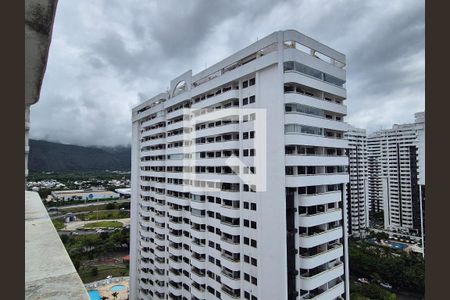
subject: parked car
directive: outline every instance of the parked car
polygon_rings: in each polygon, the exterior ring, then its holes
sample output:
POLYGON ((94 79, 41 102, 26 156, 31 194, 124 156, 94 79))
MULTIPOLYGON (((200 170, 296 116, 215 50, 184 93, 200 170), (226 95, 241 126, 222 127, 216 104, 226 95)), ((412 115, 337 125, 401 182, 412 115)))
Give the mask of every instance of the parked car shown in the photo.
POLYGON ((388 289, 392 289, 392 286, 390 284, 386 283, 380 283, 380 287, 381 286, 388 289))
POLYGON ((370 282, 365 278, 358 278, 357 281, 364 284, 368 284, 370 282))

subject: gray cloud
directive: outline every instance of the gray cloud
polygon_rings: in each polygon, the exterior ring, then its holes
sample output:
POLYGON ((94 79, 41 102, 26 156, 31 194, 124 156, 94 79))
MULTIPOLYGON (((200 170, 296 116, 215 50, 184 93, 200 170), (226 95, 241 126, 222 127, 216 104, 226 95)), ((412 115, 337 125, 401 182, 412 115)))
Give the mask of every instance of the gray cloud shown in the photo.
POLYGON ((40 101, 31 110, 31 137, 81 145, 123 145, 131 143, 131 108, 145 99, 166 90, 171 79, 189 69, 196 73, 248 45, 277 30, 295 29, 346 54, 347 58, 348 123, 371 130, 389 127, 394 123, 412 122, 414 113, 424 109, 424 1, 299 0, 274 1, 268 0, 238 1, 200 0, 194 1, 80 0, 59 2, 46 74, 42 88, 40 101))

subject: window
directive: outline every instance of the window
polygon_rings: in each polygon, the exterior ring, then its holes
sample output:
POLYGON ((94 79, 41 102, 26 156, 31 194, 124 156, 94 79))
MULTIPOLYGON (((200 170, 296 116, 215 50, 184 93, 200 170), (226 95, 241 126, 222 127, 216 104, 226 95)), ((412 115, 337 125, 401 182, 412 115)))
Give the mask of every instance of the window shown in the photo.
POLYGON ((249 209, 249 202, 244 202, 244 209, 249 209))
POLYGON ((250 275, 246 273, 244 273, 244 280, 251 282, 250 281, 250 275))
POLYGON ((251 264, 255 266, 257 266, 257 260, 255 258, 251 258, 251 264))
POLYGON ((248 86, 248 81, 244 81, 243 84, 243 88, 247 88, 248 86))
POLYGON ((251 78, 249 81, 249 86, 251 86, 255 85, 255 78, 251 78))
POLYGON ((342 87, 344 85, 345 81, 330 75, 325 73, 324 76, 324 81, 328 82, 337 86, 342 87))
POLYGON ((247 255, 244 255, 244 262, 249 263, 250 259, 251 258, 247 255))
POLYGON ((248 98, 243 98, 243 105, 247 105, 248 103, 248 98))
POLYGON ((254 137, 255 131, 250 131, 250 138, 253 139, 254 137))
POLYGON ((245 227, 249 227, 249 220, 245 219, 244 220, 244 225, 245 227))
POLYGON ((243 156, 249 156, 249 150, 248 149, 244 149, 243 152, 243 156))
POLYGON ((255 285, 257 285, 257 279, 255 277, 251 277, 251 283, 255 285))
POLYGON ((257 244, 256 240, 253 240, 252 238, 251 242, 251 246, 255 248, 257 248, 257 244))
POLYGON ((245 245, 249 245, 250 239, 248 237, 244 237, 244 243, 245 245))
POLYGON ((248 132, 244 132, 243 135, 243 139, 248 139, 249 137, 249 133, 248 132))
POLYGON ((249 190, 249 185, 245 184, 243 186, 243 191, 244 191, 248 192, 249 190))
POLYGON ((255 156, 255 149, 250 149, 250 156, 255 156))
POLYGON ((251 228, 256 229, 257 226, 255 221, 251 221, 251 228))
POLYGON ((305 134, 310 134, 323 136, 323 129, 321 128, 309 126, 302 125, 296 124, 286 124, 285 127, 285 133, 305 134))
POLYGON ((256 203, 251 203, 251 210, 252 210, 256 211, 256 203))
POLYGON ((294 175, 294 168, 291 166, 286 166, 285 169, 285 174, 288 175, 294 175))
POLYGON ((345 84, 345 81, 315 69, 297 62, 291 61, 284 63, 284 72, 295 71, 327 82, 341 87, 345 84))
POLYGON ((249 103, 255 103, 255 96, 253 95, 254 96, 250 96, 249 101, 249 103))

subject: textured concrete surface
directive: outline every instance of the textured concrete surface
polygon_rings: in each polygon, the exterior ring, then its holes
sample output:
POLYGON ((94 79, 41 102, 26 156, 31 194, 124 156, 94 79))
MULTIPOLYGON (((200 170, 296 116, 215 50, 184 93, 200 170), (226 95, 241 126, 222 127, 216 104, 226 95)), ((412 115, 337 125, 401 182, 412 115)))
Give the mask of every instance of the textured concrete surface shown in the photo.
POLYGON ((87 292, 70 259, 58 235, 38 194, 34 192, 25 192, 25 298, 28 299, 89 299, 87 292))

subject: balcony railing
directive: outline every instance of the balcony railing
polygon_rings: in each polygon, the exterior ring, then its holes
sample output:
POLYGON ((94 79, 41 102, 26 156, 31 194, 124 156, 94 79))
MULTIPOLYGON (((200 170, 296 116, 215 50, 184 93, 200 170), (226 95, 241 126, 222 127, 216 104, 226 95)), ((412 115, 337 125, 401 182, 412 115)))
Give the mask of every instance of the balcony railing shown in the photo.
POLYGON ((25 299, 74 299, 89 300, 89 296, 67 253, 63 244, 38 194, 34 192, 25 192, 25 299))

